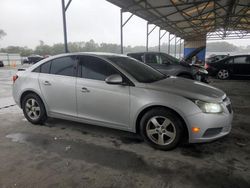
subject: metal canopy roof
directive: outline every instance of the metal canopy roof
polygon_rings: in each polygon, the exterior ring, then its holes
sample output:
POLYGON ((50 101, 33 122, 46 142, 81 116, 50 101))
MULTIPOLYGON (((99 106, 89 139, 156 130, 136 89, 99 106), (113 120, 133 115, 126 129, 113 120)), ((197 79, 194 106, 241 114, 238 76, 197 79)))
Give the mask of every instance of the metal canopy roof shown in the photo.
POLYGON ((150 24, 154 24, 176 36, 185 39, 191 39, 195 37, 195 39, 204 38, 206 37, 211 39, 224 38, 237 38, 250 37, 250 0, 106 0, 122 8, 123 12, 129 12, 148 21, 150 24))

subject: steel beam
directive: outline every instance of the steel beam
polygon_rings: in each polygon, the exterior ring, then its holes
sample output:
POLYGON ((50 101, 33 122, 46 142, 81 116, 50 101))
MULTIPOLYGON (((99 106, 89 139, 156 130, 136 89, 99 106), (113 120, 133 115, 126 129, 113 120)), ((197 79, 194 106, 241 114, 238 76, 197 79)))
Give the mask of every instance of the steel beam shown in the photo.
POLYGON ((148 53, 148 43, 149 39, 148 39, 150 34, 154 31, 157 26, 155 25, 149 32, 149 25, 150 25, 148 21, 147 23, 147 27, 146 40, 146 50, 148 53))
POLYGON ((123 28, 134 15, 135 14, 131 14, 123 24, 123 14, 124 12, 122 8, 120 11, 120 40, 121 50, 120 51, 122 55, 123 53, 123 28))
POLYGON ((166 30, 162 35, 161 32, 161 28, 159 28, 159 44, 158 49, 159 53, 161 50, 161 40, 165 35, 167 32, 166 30))
POLYGON ((61 0, 62 4, 62 11, 63 21, 63 25, 64 39, 64 43, 65 53, 68 53, 69 52, 68 48, 67 39, 67 32, 66 17, 65 12, 66 10, 65 5, 65 1, 63 0, 61 0))
POLYGON ((170 44, 173 39, 174 39, 175 35, 171 38, 171 33, 169 33, 168 44, 168 53, 170 56, 171 48, 170 50, 171 46, 170 44))
POLYGON ((175 42, 174 51, 174 55, 176 58, 176 48, 177 40, 176 39, 177 39, 175 35, 175 42))
POLYGON ((120 51, 122 55, 123 53, 123 12, 121 8, 120 13, 120 44, 121 50, 120 51))

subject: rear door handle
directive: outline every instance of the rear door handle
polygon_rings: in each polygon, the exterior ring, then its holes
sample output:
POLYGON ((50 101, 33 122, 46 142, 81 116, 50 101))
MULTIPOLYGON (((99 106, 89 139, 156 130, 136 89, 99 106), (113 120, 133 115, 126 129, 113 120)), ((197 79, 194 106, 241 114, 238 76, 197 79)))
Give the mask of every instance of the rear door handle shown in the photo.
POLYGON ((81 92, 86 93, 91 91, 86 88, 86 87, 82 87, 84 88, 81 88, 81 92))
POLYGON ((43 83, 44 85, 48 85, 48 86, 52 84, 48 81, 44 81, 43 83))

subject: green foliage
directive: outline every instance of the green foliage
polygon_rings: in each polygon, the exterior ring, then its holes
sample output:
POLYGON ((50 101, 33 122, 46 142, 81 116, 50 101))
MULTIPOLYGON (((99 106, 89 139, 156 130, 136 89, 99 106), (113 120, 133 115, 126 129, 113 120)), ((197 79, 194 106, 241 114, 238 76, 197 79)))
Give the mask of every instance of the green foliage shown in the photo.
MULTIPOLYGON (((11 53, 18 53, 22 56, 28 56, 32 54, 36 54, 44 56, 47 55, 54 55, 64 53, 64 44, 62 43, 58 43, 53 45, 49 45, 45 44, 41 39, 38 46, 36 46, 34 50, 31 49, 26 47, 12 46, 8 46, 10 47, 0 49, 0 52, 11 53)), ((108 43, 95 43, 93 39, 89 40, 91 41, 85 42, 70 42, 68 43, 68 47, 70 52, 105 52, 120 53, 120 45, 116 44, 108 43)), ((245 51, 249 51, 250 49, 250 45, 245 48, 235 46, 235 45, 225 42, 209 42, 208 41, 206 50, 209 52, 222 52, 245 51)), ((127 47, 124 47, 124 52, 125 54, 131 52, 141 52, 146 50, 146 46, 137 46, 133 47, 129 46, 125 46, 127 47)), ((164 42, 161 46, 161 51, 164 52, 168 52, 168 44, 164 42)), ((170 52, 173 54, 175 50, 175 47, 172 43, 170 46, 170 52)), ((158 51, 158 46, 154 46, 156 47, 151 47, 150 46, 149 51, 158 51)), ((176 53, 180 53, 180 46, 178 43, 176 46, 176 53)))
POLYGON ((28 56, 32 54, 33 52, 33 50, 26 47, 12 46, 7 46, 9 47, 0 49, 0 52, 7 53, 16 53, 21 55, 22 56, 28 56))

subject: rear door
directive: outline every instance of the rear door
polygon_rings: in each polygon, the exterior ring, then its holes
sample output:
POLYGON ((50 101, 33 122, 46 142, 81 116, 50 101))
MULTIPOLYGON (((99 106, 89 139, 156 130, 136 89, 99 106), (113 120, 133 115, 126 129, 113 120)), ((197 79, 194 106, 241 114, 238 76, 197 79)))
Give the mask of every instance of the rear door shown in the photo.
POLYGON ((240 56, 234 57, 234 61, 233 70, 234 74, 239 75, 250 75, 250 56, 246 56, 247 55, 243 56, 240 56))
POLYGON ((130 92, 130 86, 122 85, 113 85, 105 83, 105 79, 109 76, 113 74, 120 74, 112 65, 100 58, 91 56, 80 56, 79 67, 78 69, 79 73, 77 80, 77 86, 76 90, 77 100, 77 107, 78 117, 99 124, 111 127, 127 128, 129 126, 130 92))
POLYGON ((76 116, 76 93, 75 89, 76 83, 76 68, 77 62, 75 57, 71 56, 61 57, 50 61, 42 65, 41 64, 39 79, 39 83, 42 93, 44 99, 49 109, 49 113, 54 113, 71 116, 76 116))

